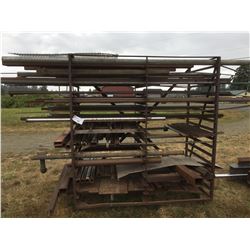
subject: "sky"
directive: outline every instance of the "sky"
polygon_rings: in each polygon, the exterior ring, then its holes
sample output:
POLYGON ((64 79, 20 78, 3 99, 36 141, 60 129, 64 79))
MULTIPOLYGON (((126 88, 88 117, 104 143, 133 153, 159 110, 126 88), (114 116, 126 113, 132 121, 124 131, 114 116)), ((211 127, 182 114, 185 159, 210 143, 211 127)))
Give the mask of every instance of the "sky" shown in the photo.
POLYGON ((27 53, 56 53, 79 52, 108 52, 122 54, 159 55, 197 55, 220 56, 225 59, 249 57, 249 32, 241 33, 237 32, 233 33, 162 33, 155 32, 141 33, 118 33, 15 33, 4 33, 2 39, 2 56, 12 52, 27 53))
MULTIPOLYGON (((48 53, 105 52, 114 53, 122 55, 128 54, 139 55, 177 55, 182 56, 186 55, 193 56, 220 56, 224 59, 232 59, 249 57, 250 46, 249 33, 245 32, 224 33, 220 32, 181 33, 153 32, 142 32, 136 33, 122 32, 102 33, 2 33, 2 55, 4 56, 14 52, 19 53, 48 53)), ((1 72, 12 72, 21 71, 21 69, 16 67, 2 67, 1 72)), ((223 68, 222 73, 234 73, 223 68)))

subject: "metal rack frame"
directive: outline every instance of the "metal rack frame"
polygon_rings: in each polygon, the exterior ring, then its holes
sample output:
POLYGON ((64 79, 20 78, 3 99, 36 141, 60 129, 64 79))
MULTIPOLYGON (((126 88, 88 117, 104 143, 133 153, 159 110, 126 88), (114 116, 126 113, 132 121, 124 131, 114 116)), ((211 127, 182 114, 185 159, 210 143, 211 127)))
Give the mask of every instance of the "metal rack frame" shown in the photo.
POLYGON ((59 193, 66 190, 72 192, 75 206, 80 209, 116 206, 162 205, 170 202, 203 201, 212 199, 214 191, 214 178, 216 159, 216 153, 219 101, 230 101, 230 99, 219 97, 220 84, 228 84, 230 79, 221 79, 220 70, 222 63, 230 66, 230 62, 222 62, 221 57, 209 56, 194 57, 188 56, 152 56, 128 55, 62 54, 64 55, 42 56, 19 55, 15 58, 3 58, 3 64, 10 66, 23 65, 26 70, 36 70, 36 72, 29 72, 19 73, 16 78, 10 77, 1 78, 3 83, 10 84, 65 86, 69 87, 68 91, 59 92, 59 96, 52 98, 45 98, 36 100, 46 110, 52 113, 47 118, 37 117, 23 117, 28 122, 57 121, 69 122, 69 131, 57 141, 57 146, 67 149, 63 154, 53 155, 38 155, 33 158, 39 160, 45 169, 45 160, 60 159, 69 159, 70 163, 66 164, 62 171, 59 183, 55 190, 50 206, 50 212, 54 210, 59 193), (127 178, 115 179, 117 172, 117 166, 124 165, 125 169, 133 168, 135 164, 142 167, 141 175, 129 173, 127 178), (152 165, 166 164, 172 160, 171 155, 181 155, 187 159, 180 164, 171 165, 159 174, 156 170, 152 171, 152 165), (113 200, 115 196, 124 195, 130 198, 129 184, 138 185, 130 188, 136 196, 130 201, 113 200), (101 202, 89 202, 83 201, 85 196, 97 196, 102 197, 111 197, 101 202), (161 198, 148 199, 159 191, 160 194, 166 192, 174 192, 174 196, 161 198), (78 124, 73 121, 74 114, 84 119, 84 124, 78 124), (186 164, 189 158, 194 158, 199 165, 186 164), (80 90, 84 86, 94 86, 95 91, 80 90), (78 180, 89 174, 90 178, 83 183, 78 180), (158 139, 163 140, 166 148, 161 149, 158 139), (107 93, 102 90, 106 86, 114 88, 107 93), (160 126, 153 123, 164 120, 165 124, 160 126), (205 87, 202 91, 193 90, 199 86, 205 87), (180 150, 175 147, 181 144, 184 150, 180 150), (180 87, 185 91, 174 91, 180 87), (176 124, 176 119, 184 122, 176 124), (162 133, 155 134, 155 130, 162 133), (186 194, 180 198, 179 194, 186 194), (135 180, 139 182, 130 184, 135 180), (125 86, 126 90, 120 90, 125 86))

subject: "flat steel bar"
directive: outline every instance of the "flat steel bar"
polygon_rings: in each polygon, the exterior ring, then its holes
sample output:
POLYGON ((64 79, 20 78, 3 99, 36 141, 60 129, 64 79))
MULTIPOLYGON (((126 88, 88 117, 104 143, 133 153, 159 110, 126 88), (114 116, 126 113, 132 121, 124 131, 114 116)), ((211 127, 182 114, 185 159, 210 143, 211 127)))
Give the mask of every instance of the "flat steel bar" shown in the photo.
POLYGON ((76 167, 87 166, 107 166, 114 165, 133 164, 141 164, 145 162, 145 161, 148 163, 159 163, 161 162, 161 158, 159 157, 147 157, 146 159, 140 158, 133 158, 115 159, 103 159, 99 160, 95 159, 91 160, 77 160, 75 161, 75 165, 76 167))
POLYGON ((209 198, 188 198, 184 199, 161 200, 155 201, 148 201, 126 202, 122 202, 102 203, 98 203, 92 204, 84 203, 80 203, 77 205, 77 209, 87 209, 100 208, 104 208, 130 206, 151 206, 156 205, 154 206, 161 205, 167 205, 172 203, 176 203, 189 202, 187 203, 196 202, 202 202, 210 200, 209 198))

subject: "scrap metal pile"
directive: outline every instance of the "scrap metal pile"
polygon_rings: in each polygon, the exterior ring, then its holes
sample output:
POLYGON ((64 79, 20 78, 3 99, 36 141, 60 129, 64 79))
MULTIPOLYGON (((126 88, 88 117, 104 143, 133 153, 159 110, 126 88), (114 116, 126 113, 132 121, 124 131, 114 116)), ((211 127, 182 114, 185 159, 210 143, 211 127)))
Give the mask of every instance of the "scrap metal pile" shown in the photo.
MULTIPOLYGON (((25 71, 17 73, 17 77, 2 77, 1 82, 9 85, 44 86, 66 87, 66 89, 53 92, 54 96, 36 100, 49 115, 45 117, 23 117, 26 122, 66 122, 70 124, 69 131, 64 132, 54 143, 55 147, 64 149, 58 154, 39 154, 32 159, 40 160, 41 172, 46 173, 46 160, 65 159, 70 161, 64 166, 48 210, 54 210, 59 193, 66 190, 73 195, 74 203, 77 209, 117 206, 155 205, 178 201, 192 201, 209 200, 213 198, 215 172, 218 113, 218 103, 232 101, 230 97, 219 97, 220 84, 230 84, 230 78, 221 78, 220 69, 222 65, 238 65, 240 61, 221 61, 220 57, 185 57, 121 56, 110 54, 21 54, 3 57, 3 66, 24 66, 25 71), (206 91, 194 91, 202 85, 206 91)), ((234 102, 248 102, 248 98, 234 99, 234 102)), ((52 92, 44 92, 45 95, 52 92)))

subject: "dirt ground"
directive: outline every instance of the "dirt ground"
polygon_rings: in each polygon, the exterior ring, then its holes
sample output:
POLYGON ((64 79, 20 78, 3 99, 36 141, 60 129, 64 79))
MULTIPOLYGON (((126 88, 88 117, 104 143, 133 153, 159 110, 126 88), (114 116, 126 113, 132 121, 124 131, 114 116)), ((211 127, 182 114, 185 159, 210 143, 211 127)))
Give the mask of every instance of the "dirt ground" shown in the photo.
MULTIPOLYGON (((53 140, 63 128, 62 129, 54 130, 47 129, 39 132, 34 129, 30 132, 24 131, 21 129, 6 130, 2 129, 2 135, 1 180, 2 184, 1 195, 1 207, 2 217, 47 217, 47 209, 50 197, 57 182, 62 167, 65 161, 47 161, 48 172, 44 174, 39 173, 39 163, 36 161, 31 161, 30 157, 38 151, 42 151, 53 150, 53 140)), ((213 202, 183 204, 152 207, 119 208, 101 209, 81 211, 74 211, 72 204, 72 200, 64 195, 60 197, 54 217, 250 217, 250 189, 244 182, 221 179, 217 179, 215 185, 215 196, 213 202)), ((236 161, 237 157, 250 156, 250 120, 249 109, 239 111, 232 110, 228 111, 223 111, 224 116, 219 123, 219 131, 225 132, 218 139, 218 154, 217 163, 224 168, 222 171, 227 171, 229 164, 236 161)))

